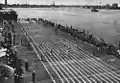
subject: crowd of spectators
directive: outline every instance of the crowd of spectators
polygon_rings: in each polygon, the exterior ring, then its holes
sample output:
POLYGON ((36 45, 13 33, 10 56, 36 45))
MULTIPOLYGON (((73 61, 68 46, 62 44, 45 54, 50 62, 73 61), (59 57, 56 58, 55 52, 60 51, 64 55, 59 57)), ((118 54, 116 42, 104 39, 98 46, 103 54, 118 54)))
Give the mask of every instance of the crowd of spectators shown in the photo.
MULTIPOLYGON (((5 64, 13 68, 14 70, 14 76, 13 74, 14 78, 14 83, 21 83, 21 80, 23 80, 23 74, 22 76, 23 72, 22 65, 23 65, 22 60, 17 57, 17 52, 15 46, 15 35, 14 26, 11 21, 4 21, 3 28, 1 34, 2 32, 2 37, 5 38, 1 41, 0 42, 0 48, 8 49, 6 50, 6 54, 5 55, 7 63, 5 64)), ((2 74, 5 76, 1 76, 5 78, 7 74, 2 74)), ((28 69, 29 64, 27 67, 28 69)), ((4 71, 3 73, 5 73, 4 71)), ((27 65, 27 62, 26 63, 27 65)))

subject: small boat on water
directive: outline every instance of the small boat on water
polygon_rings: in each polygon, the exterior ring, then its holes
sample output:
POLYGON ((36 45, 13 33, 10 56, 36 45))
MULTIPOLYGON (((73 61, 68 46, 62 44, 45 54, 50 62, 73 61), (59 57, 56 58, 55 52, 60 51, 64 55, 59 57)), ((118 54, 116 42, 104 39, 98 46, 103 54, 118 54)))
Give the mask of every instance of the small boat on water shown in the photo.
POLYGON ((93 8, 92 7, 91 12, 97 12, 99 11, 95 8, 93 8))

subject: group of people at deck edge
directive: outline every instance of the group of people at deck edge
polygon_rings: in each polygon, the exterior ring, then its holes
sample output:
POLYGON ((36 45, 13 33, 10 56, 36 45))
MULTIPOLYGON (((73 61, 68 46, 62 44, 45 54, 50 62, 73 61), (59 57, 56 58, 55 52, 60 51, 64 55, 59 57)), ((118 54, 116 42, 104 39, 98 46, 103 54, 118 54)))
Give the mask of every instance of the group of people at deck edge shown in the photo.
MULTIPOLYGON (((21 83, 21 79, 24 77, 22 77, 23 75, 22 74, 24 73, 22 68, 23 62, 22 64, 22 60, 17 57, 17 51, 15 47, 16 45, 15 38, 16 38, 14 25, 13 25, 11 21, 9 21, 5 20, 4 22, 3 20, 3 26, 4 26, 1 32, 2 34, 2 36, 4 39, 0 41, 0 50, 2 48, 6 49, 5 53, 6 52, 5 56, 6 58, 6 65, 7 65, 13 68, 14 70, 14 76, 13 74, 14 78, 14 82, 17 83, 21 83)), ((28 71, 29 69, 29 64, 27 60, 24 62, 25 70, 28 71)), ((0 78, 0 83, 1 83, 2 80, 2 83, 4 83, 5 77, 8 77, 5 75, 7 75, 5 71, 4 71, 2 75, 3 75, 4 78, 3 77, 1 80, 0 78)), ((1 71, 0 73, 1 74, 1 71)))
POLYGON ((84 42, 86 42, 93 45, 95 47, 96 47, 99 52, 105 52, 106 54, 110 54, 114 55, 119 58, 120 56, 119 52, 118 51, 120 48, 120 44, 117 46, 111 45, 113 44, 107 44, 109 43, 105 42, 103 38, 100 39, 94 36, 87 30, 83 29, 79 30, 74 28, 71 26, 70 27, 66 25, 67 26, 60 25, 62 24, 55 23, 51 21, 41 18, 27 18, 24 20, 28 21, 33 20, 37 22, 38 23, 42 22, 44 25, 45 26, 51 27, 55 29, 53 30, 57 33, 59 31, 65 32, 66 33, 73 37, 74 40, 78 39, 84 42))

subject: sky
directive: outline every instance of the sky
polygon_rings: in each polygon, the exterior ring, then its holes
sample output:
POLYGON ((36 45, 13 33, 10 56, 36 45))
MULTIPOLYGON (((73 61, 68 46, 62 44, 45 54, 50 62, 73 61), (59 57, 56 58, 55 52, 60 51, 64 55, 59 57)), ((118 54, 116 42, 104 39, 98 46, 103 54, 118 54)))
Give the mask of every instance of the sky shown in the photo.
MULTIPOLYGON (((18 4, 16 3, 23 4, 27 3, 30 4, 52 4, 53 2, 54 1, 55 1, 55 4, 72 4, 83 5, 87 5, 100 4, 99 2, 102 2, 100 3, 104 5, 105 4, 119 3, 120 3, 120 0, 12 0, 8 0, 8 4, 18 4)), ((0 0, 0 3, 4 3, 4 0, 0 0)))

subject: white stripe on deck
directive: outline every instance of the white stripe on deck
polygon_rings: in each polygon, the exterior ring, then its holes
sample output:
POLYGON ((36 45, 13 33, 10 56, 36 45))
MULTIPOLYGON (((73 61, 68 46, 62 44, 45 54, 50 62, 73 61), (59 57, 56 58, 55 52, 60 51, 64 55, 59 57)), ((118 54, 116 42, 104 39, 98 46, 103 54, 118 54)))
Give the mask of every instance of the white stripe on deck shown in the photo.
MULTIPOLYGON (((63 79, 60 77, 56 70, 54 70, 55 69, 51 66, 53 69, 58 76, 59 78, 62 82, 63 83, 64 83, 63 79)), ((39 50, 39 52, 40 50, 43 55, 45 55, 43 53, 39 48, 36 43, 31 36, 30 36, 33 41, 39 50)), ((50 76, 53 82, 53 83, 57 83, 56 82, 53 78, 51 74, 48 72, 48 73, 50 76)), ((47 62, 51 65, 49 62, 49 61, 47 62)), ((47 70, 47 71, 49 70, 45 67, 47 70)), ((23 27, 22 26, 22 28, 23 28, 23 27)))
MULTIPOLYGON (((48 51, 51 51, 49 50, 53 48, 51 47, 55 48, 54 51, 54 53, 53 54, 56 59, 54 59, 56 62, 53 61, 52 58, 47 55, 50 59, 53 62, 51 63, 47 58, 45 54, 44 56, 49 64, 50 64, 51 67, 54 68, 53 66, 55 66, 57 69, 58 70, 53 69, 56 74, 57 70, 60 71, 62 74, 62 71, 58 69, 58 68, 57 65, 66 73, 69 77, 70 78, 66 78, 63 73, 63 76, 66 80, 71 79, 74 83, 74 80, 70 77, 67 72, 69 72, 73 77, 74 78, 79 82, 81 82, 77 79, 80 78, 85 82, 85 80, 81 78, 83 77, 89 81, 89 83, 91 79, 92 81, 96 82, 96 80, 94 79, 96 79, 101 82, 101 80, 103 80, 107 82, 108 81, 112 83, 113 83, 113 81, 118 83, 118 80, 120 80, 120 75, 113 71, 111 69, 115 69, 115 70, 117 69, 100 60, 99 61, 101 62, 96 61, 98 60, 97 57, 93 56, 92 56, 93 58, 90 57, 92 54, 89 53, 83 49, 79 47, 78 48, 84 51, 84 52, 80 51, 81 52, 77 51, 76 45, 72 42, 71 42, 68 40, 66 40, 67 42, 63 44, 71 45, 73 47, 71 51, 69 52, 72 52, 68 55, 71 55, 73 60, 70 60, 69 56, 67 55, 66 54, 64 49, 63 49, 65 46, 60 47, 62 46, 57 47, 52 45, 49 45, 53 43, 55 44, 54 42, 46 43, 48 44, 43 46, 47 46, 48 51), (95 78, 90 78, 90 80, 83 74, 87 72, 85 72, 82 70, 83 69, 90 73, 91 73, 91 75, 95 78), (62 53, 62 54, 57 51, 60 49, 61 49, 62 53), (106 67, 103 65, 107 65, 109 67, 112 68, 110 69, 106 67), (76 63, 80 65, 78 65, 70 64, 71 63, 76 63), (76 73, 78 72, 83 76, 80 76, 76 73), (65 56, 65 60, 64 57, 63 60, 61 56, 65 56), (101 68, 99 70, 96 65, 99 65, 97 66, 101 68), (82 58, 80 56, 84 57, 84 60, 82 60, 82 58), (91 71, 95 73, 97 74, 92 74, 91 71), (56 65, 52 65, 55 63, 56 63, 58 64, 56 65), (73 75, 75 74, 78 76, 73 75), (63 65, 64 68, 62 68, 63 65), (80 66, 82 67, 80 68, 79 66, 80 66), (80 60, 77 59, 79 58, 80 60), (56 61, 58 60, 59 62, 56 61), (88 67, 90 66, 91 68, 88 67), (63 69, 65 68, 66 70, 63 69), (71 70, 68 69, 70 68, 71 70), (103 71, 104 73, 101 72, 103 71), (86 59, 88 60, 85 60, 86 59), (66 64, 68 65, 65 65, 66 64), (74 69, 76 70, 73 70, 74 69), (73 72, 75 73, 72 73, 73 72)), ((41 52, 45 52, 45 47, 40 49, 38 46, 38 50, 39 48, 41 52)), ((62 79, 63 78, 59 77, 59 74, 58 75, 57 73, 58 77, 62 79)), ((34 41, 36 45, 37 45, 35 41, 34 41)), ((90 75, 85 74, 88 76, 90 75)))
MULTIPOLYGON (((73 75, 73 73, 65 65, 63 65, 67 70, 66 72, 70 72, 72 76, 80 83, 80 81, 76 78, 76 76, 73 75)), ((57 58, 58 61, 61 61, 61 60, 58 59, 61 58, 61 57, 58 58, 56 55, 56 54, 53 53, 54 56, 57 58)), ((69 65, 66 65, 69 66, 72 69, 69 65)), ((64 61, 62 60, 62 61, 64 61)), ((73 79, 71 78, 73 80, 73 79)), ((52 48, 51 48, 52 49, 52 48)), ((58 55, 59 56, 59 55, 58 55)), ((84 82, 85 83, 85 82, 84 82)))

